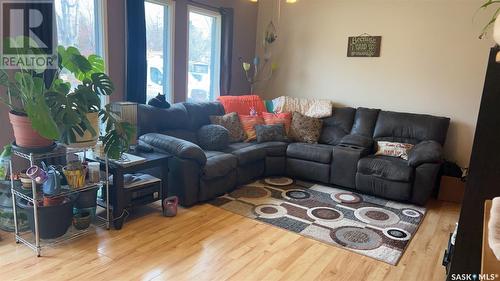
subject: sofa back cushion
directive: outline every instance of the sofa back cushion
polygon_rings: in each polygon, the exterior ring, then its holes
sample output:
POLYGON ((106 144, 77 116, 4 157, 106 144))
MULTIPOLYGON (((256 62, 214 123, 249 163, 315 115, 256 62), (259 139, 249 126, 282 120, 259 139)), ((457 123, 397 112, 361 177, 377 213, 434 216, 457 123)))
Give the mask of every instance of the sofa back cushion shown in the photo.
POLYGON ((429 115, 419 114, 405 113, 386 111, 381 111, 378 116, 373 136, 376 141, 386 141, 416 144, 425 140, 433 140, 443 145, 445 141, 450 121, 450 119, 445 117, 438 117, 429 115))
POLYGON ((356 111, 353 125, 350 134, 361 135, 367 137, 372 137, 376 122, 377 122, 377 118, 380 111, 379 109, 374 109, 360 107, 356 111))
POLYGON ((183 129, 172 129, 174 130, 170 130, 160 131, 161 134, 167 135, 173 137, 190 142, 196 144, 198 144, 197 132, 195 131, 183 129))
POLYGON ((187 111, 189 119, 187 126, 188 129, 196 131, 201 127, 205 125, 211 124, 210 120, 210 116, 220 115, 224 115, 224 109, 219 102, 203 102, 199 103, 185 102, 183 104, 187 111))
POLYGON ((171 108, 165 109, 159 108, 148 105, 140 104, 138 106, 138 136, 140 136, 149 133, 157 133, 170 130, 186 129, 189 121, 188 115, 186 109, 182 103, 172 104, 171 108))
POLYGON ((323 126, 320 138, 318 142, 322 144, 336 145, 340 143, 341 139, 348 134, 351 130, 354 120, 356 109, 349 107, 342 108, 334 108, 332 116, 323 119, 323 126))

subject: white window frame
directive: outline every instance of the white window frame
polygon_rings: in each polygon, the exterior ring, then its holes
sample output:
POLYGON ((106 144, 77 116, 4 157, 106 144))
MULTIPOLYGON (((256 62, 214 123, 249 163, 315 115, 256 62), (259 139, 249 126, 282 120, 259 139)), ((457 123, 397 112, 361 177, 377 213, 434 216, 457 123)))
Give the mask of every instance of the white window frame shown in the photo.
MULTIPOLYGON (((186 83, 185 100, 187 101, 189 97, 189 32, 189 27, 190 13, 193 12, 204 15, 216 18, 216 22, 215 37, 216 42, 219 42, 218 46, 215 51, 215 56, 218 58, 210 69, 212 78, 211 81, 211 89, 214 93, 213 97, 215 101, 215 99, 220 96, 220 71, 221 67, 220 64, 221 58, 222 40, 221 36, 222 24, 222 17, 220 13, 212 10, 192 5, 187 5, 187 26, 186 59, 186 83)), ((209 101, 214 101, 210 99, 210 94, 209 96, 209 101)))
POLYGON ((165 69, 168 69, 166 80, 169 86, 169 94, 166 100, 173 104, 174 98, 174 84, 173 86, 174 78, 174 62, 173 64, 174 55, 175 49, 174 51, 175 25, 175 1, 171 0, 143 0, 147 2, 164 6, 168 6, 167 12, 168 28, 164 32, 168 34, 164 34, 164 40, 167 39, 167 44, 163 46, 164 50, 163 56, 167 58, 167 62, 163 61, 163 76, 165 80, 165 69), (165 46, 167 50, 167 54, 165 54, 165 46))
MULTIPOLYGON (((98 56, 99 55, 102 57, 105 63, 105 73, 109 75, 109 60, 108 56, 109 52, 108 35, 108 31, 107 0, 94 0, 95 18, 96 45, 96 47, 98 56)), ((101 107, 102 107, 110 102, 109 96, 102 96, 101 99, 102 104, 101 107)))

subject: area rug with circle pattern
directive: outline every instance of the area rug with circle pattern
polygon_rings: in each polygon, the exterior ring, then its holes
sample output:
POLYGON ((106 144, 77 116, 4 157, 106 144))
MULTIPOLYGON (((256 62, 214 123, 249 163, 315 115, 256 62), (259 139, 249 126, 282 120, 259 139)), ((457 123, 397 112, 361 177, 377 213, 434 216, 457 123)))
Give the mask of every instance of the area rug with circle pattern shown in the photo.
POLYGON ((240 187, 230 193, 215 199, 210 204, 238 214, 277 226, 320 241, 347 249, 393 265, 397 264, 411 239, 415 234, 425 214, 425 208, 352 192, 336 188, 299 181, 292 181, 285 178, 264 179, 240 187))

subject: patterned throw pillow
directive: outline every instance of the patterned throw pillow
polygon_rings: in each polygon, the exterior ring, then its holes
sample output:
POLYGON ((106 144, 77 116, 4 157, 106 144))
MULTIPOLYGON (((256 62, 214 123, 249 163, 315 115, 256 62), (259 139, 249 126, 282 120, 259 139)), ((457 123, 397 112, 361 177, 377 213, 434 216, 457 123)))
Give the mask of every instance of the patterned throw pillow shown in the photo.
POLYGON ((222 116, 210 116, 210 120, 211 124, 223 126, 225 128, 229 131, 229 142, 240 142, 245 140, 246 136, 241 124, 237 113, 233 112, 222 116))
POLYGON ((255 128, 257 137, 257 141, 258 143, 275 141, 284 141, 285 139, 285 132, 284 125, 282 124, 277 124, 273 125, 256 125, 255 128))
POLYGON ((225 149, 228 145, 229 141, 229 133, 227 129, 220 125, 216 125, 210 124, 212 125, 206 125, 199 128, 197 132, 197 136, 199 144, 203 149, 208 150, 221 150, 225 149))
POLYGON ((378 141, 377 144, 377 151, 374 155, 382 155, 401 158, 405 160, 408 160, 408 152, 412 149, 414 145, 406 143, 389 142, 385 141, 378 141))
POLYGON ((289 132, 292 120, 292 114, 288 112, 286 113, 276 113, 278 114, 273 113, 263 112, 262 115, 264 119, 265 124, 268 125, 283 124, 285 129, 286 134, 289 134, 289 132))
POLYGON ((308 117, 297 112, 293 113, 292 121, 290 129, 290 137, 294 140, 298 142, 309 143, 317 143, 319 139, 321 133, 322 125, 323 121, 319 119, 311 117, 308 117))
POLYGON ((239 115, 240 121, 242 125, 244 131, 247 137, 245 141, 251 141, 256 140, 256 135, 255 126, 258 125, 264 125, 264 121, 262 117, 257 116, 245 115, 239 115))

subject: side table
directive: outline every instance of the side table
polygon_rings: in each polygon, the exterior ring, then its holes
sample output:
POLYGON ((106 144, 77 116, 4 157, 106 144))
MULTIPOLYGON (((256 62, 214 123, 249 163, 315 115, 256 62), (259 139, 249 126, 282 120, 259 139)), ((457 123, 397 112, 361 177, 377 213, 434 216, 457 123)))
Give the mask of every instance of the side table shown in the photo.
MULTIPOLYGON (((147 204, 159 200, 163 201, 167 196, 168 192, 168 159, 172 156, 164 153, 148 152, 133 151, 129 153, 146 159, 144 162, 122 165, 109 161, 108 173, 113 176, 113 180, 109 190, 109 196, 112 213, 114 228, 118 230, 122 228, 124 220, 125 209, 139 205, 147 204), (130 174, 139 173, 141 172, 151 174, 161 179, 160 187, 152 190, 152 186, 147 184, 143 186, 135 187, 130 190, 124 187, 124 174, 130 174), (130 191, 136 192, 142 188, 149 189, 144 192, 156 192, 161 195, 157 197, 151 197, 150 200, 135 202, 131 201, 130 191)), ((101 170, 106 168, 100 160, 101 164, 101 170)))

